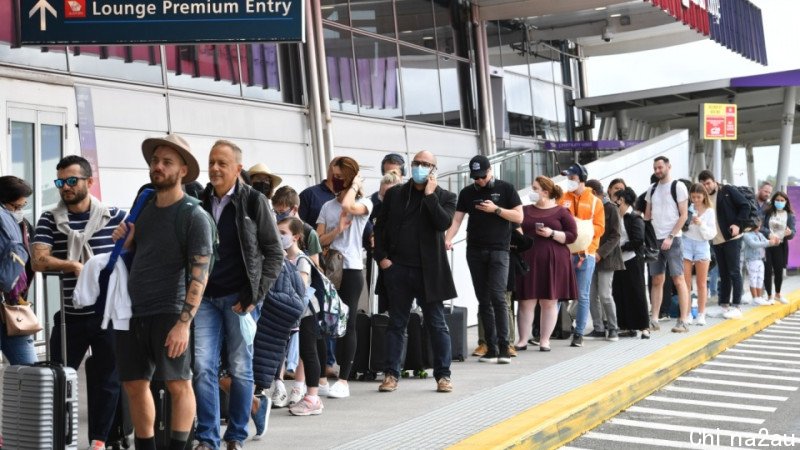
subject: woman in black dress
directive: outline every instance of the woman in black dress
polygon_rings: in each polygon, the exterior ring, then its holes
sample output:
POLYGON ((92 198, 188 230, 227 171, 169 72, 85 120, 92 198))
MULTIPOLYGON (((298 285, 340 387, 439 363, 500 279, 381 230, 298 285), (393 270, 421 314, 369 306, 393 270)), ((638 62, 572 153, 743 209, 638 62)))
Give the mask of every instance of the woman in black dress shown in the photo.
POLYGON ((525 253, 524 257, 530 268, 529 274, 518 281, 517 294, 519 299, 517 347, 524 347, 530 337, 536 303, 541 305, 541 330, 540 351, 550 351, 549 340, 557 320, 558 308, 557 301, 577 298, 576 276, 570 258, 570 252, 566 245, 575 241, 577 234, 576 224, 571 212, 555 203, 563 194, 563 190, 547 177, 539 176, 533 181, 531 196, 532 205, 528 205, 523 208, 523 221, 521 228, 524 234, 534 238, 533 247, 525 253))
POLYGON ((648 303, 645 291, 644 264, 642 253, 642 248, 644 244, 645 226, 642 217, 634 211, 632 206, 637 198, 635 192, 629 186, 622 190, 615 192, 613 201, 617 204, 624 226, 620 229, 621 234, 620 245, 625 266, 624 270, 615 271, 612 286, 612 295, 616 304, 618 327, 622 330, 629 330, 627 336, 636 336, 636 330, 641 330, 641 339, 649 339, 649 322, 648 303))

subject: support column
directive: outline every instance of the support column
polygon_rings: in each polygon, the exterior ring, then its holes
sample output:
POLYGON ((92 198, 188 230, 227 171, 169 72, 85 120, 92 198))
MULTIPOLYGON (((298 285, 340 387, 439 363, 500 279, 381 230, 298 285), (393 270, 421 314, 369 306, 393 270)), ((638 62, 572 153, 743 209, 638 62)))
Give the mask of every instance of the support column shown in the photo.
POLYGON ((797 87, 786 87, 784 90, 784 103, 782 121, 781 135, 776 182, 776 188, 785 192, 787 188, 788 180, 788 170, 790 166, 790 155, 791 151, 796 100, 797 87))
POLYGON ((317 51, 317 45, 314 27, 307 25, 314 23, 312 11, 313 7, 310 0, 306 0, 306 49, 307 53, 308 69, 307 81, 309 86, 309 97, 308 101, 309 109, 309 123, 311 132, 312 152, 314 156, 314 170, 316 174, 315 180, 321 180, 325 178, 327 170, 327 165, 329 161, 326 156, 325 145, 325 140, 323 136, 323 116, 320 103, 320 90, 316 55, 317 51))
POLYGON ((723 181, 722 166, 722 141, 718 139, 713 141, 713 160, 712 169, 715 179, 719 182, 723 181))
POLYGON ((735 184, 733 166, 734 161, 737 147, 737 143, 730 141, 725 141, 723 145, 723 161, 722 172, 723 180, 730 184, 735 184))
POLYGON ((690 178, 695 181, 700 172, 706 169, 706 165, 705 140, 697 138, 694 142, 694 149, 692 165, 690 173, 690 178))
POLYGON ((490 82, 490 78, 488 58, 488 46, 486 34, 485 22, 481 20, 478 5, 472 5, 472 16, 476 39, 476 60, 479 88, 479 104, 482 122, 481 126, 482 154, 489 155, 496 153, 496 144, 493 109, 490 82))
POLYGON ((617 128, 617 138, 620 140, 626 140, 630 139, 630 120, 626 110, 622 110, 615 112, 615 116, 617 128))
POLYGON ((753 146, 752 142, 746 145, 746 160, 747 168, 748 184, 756 193, 758 189, 757 184, 757 180, 756 178, 754 165, 753 146))
MULTIPOLYGON (((327 163, 333 159, 334 155, 334 147, 332 127, 332 119, 330 103, 330 95, 329 91, 326 53, 322 23, 321 6, 320 0, 311 0, 311 4, 314 22, 313 23, 317 47, 315 55, 317 59, 317 71, 314 75, 318 77, 320 107, 323 124, 322 132, 324 157, 326 161, 324 169, 327 171, 327 163)), ((313 24, 307 24, 308 27, 313 24)))

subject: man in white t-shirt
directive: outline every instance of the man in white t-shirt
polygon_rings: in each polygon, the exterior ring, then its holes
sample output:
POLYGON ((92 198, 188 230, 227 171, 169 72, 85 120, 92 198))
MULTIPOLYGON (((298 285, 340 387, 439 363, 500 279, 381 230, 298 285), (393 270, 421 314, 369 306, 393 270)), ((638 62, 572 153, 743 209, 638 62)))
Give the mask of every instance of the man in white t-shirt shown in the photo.
POLYGON ((687 323, 689 311, 689 296, 683 273, 683 260, 681 242, 682 228, 688 217, 688 190, 682 182, 672 181, 670 174, 671 166, 666 156, 659 156, 654 159, 654 175, 660 180, 648 189, 646 196, 647 205, 644 220, 651 221, 660 250, 657 260, 648 264, 651 277, 651 330, 655 331, 659 330, 658 317, 663 295, 663 285, 665 281, 665 273, 667 266, 675 288, 678 294, 680 313, 676 326, 672 328, 672 332, 688 332, 687 323))

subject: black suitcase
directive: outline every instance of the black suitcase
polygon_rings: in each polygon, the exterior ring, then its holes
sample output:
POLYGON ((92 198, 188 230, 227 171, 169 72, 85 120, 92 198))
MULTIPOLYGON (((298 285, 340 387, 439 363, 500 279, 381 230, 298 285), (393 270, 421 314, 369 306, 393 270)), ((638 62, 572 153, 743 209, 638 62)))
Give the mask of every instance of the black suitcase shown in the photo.
POLYGON ((454 306, 452 303, 450 307, 444 306, 444 317, 448 328, 451 341, 451 356, 453 361, 465 361, 468 355, 467 342, 467 307, 454 306))
MULTIPOLYGON (((369 380, 374 380, 374 374, 370 367, 371 329, 371 320, 369 315, 363 310, 358 310, 355 322, 356 336, 357 336, 355 353, 350 374, 350 379, 369 380)), ((344 346, 337 346, 340 348, 344 346)))
POLYGON ((387 334, 389 319, 388 314, 372 314, 370 322, 371 327, 370 346, 370 353, 369 368, 373 373, 384 372, 386 368, 387 364, 386 346, 387 342, 387 334))
MULTIPOLYGON (((567 302, 559 302, 558 314, 555 327, 551 335, 551 339, 558 339, 562 340, 571 338, 573 332, 572 319, 568 311, 568 306, 567 302)), ((540 307, 538 303, 536 304, 534 315, 533 330, 532 334, 536 337, 540 337, 540 307)))
POLYGON ((421 378, 427 378, 427 369, 432 367, 432 362, 429 337, 423 323, 424 319, 420 309, 415 309, 411 311, 407 327, 406 352, 403 368, 408 371, 412 371, 414 376, 421 378))
MULTIPOLYGON (((171 397, 165 383, 166 382, 153 380, 150 384, 150 389, 152 393, 155 405, 156 414, 154 427, 155 433, 156 448, 159 450, 169 450, 171 435, 171 397)), ((196 420, 192 425, 185 449, 191 450, 196 424, 196 420)))

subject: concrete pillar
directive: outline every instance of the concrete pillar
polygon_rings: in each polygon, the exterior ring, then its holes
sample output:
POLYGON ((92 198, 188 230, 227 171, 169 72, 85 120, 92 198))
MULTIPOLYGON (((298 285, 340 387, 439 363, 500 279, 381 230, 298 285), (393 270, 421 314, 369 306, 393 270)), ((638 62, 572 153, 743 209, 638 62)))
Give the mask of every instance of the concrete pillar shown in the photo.
POLYGON ((700 172, 706 169, 706 152, 705 154, 706 141, 694 137, 693 142, 693 148, 692 159, 690 163, 690 171, 689 176, 694 181, 696 179, 700 172))
POLYGON ((722 166, 722 141, 717 139, 718 140, 713 140, 713 158, 712 169, 714 176, 717 181, 723 181, 722 166))
POLYGON ((787 190, 788 178, 788 170, 790 166, 790 157, 792 142, 794 118, 796 106, 797 87, 786 87, 784 90, 784 104, 782 120, 781 137, 779 150, 778 167, 776 181, 776 188, 785 192, 787 190))
POLYGON ((757 192, 757 184, 758 180, 756 178, 754 165, 753 146, 752 142, 746 145, 746 159, 747 167, 748 185, 753 188, 754 192, 757 192))
POLYGON ((626 110, 621 110, 614 113, 617 125, 617 133, 618 139, 622 140, 626 140, 630 139, 630 130, 631 122, 628 115, 626 110))
POLYGON ((725 141, 723 144, 723 161, 722 172, 723 178, 726 182, 731 184, 735 184, 733 166, 737 146, 735 142, 725 141))

